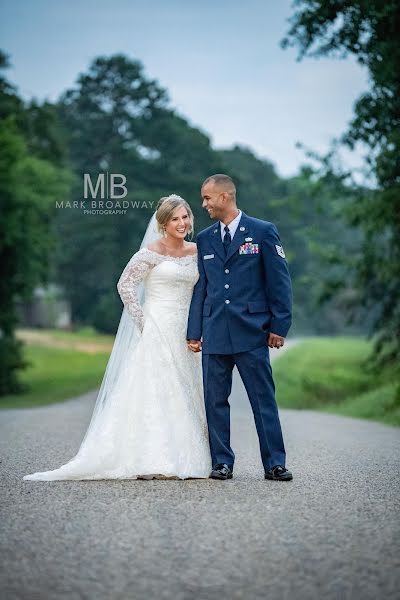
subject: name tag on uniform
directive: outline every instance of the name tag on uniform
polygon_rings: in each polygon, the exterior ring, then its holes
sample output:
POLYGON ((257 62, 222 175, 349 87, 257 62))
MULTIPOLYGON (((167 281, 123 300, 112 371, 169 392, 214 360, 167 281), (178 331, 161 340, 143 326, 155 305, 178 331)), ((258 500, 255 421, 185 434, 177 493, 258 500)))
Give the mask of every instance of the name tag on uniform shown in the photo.
POLYGON ((203 258, 205 260, 209 259, 213 259, 215 255, 214 254, 210 254, 208 255, 204 255, 203 258))
POLYGON ((259 252, 259 245, 257 244, 250 243, 246 243, 239 247, 239 254, 243 255, 252 254, 258 254, 259 252))

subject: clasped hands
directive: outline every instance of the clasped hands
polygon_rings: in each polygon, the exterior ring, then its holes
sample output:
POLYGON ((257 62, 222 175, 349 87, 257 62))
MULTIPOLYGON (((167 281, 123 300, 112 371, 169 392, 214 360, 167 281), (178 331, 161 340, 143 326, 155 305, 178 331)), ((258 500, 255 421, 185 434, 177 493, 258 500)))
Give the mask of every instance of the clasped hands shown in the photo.
MULTIPOLYGON (((273 333, 269 333, 269 335, 267 343, 270 348, 275 348, 279 349, 284 346, 285 338, 283 337, 273 333)), ((187 340, 187 344, 189 349, 194 352, 200 352, 202 348, 202 342, 199 340, 187 340)))

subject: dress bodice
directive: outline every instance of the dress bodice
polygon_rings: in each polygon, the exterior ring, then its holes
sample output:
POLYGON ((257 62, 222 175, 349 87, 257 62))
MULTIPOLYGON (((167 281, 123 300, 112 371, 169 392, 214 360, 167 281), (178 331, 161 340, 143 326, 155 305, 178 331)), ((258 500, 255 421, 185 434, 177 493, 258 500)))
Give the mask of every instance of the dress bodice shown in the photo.
POLYGON ((125 306, 142 331, 144 323, 144 314, 138 294, 139 285, 143 282, 145 293, 145 305, 146 309, 154 307, 158 309, 164 307, 175 312, 183 309, 188 311, 193 291, 193 288, 199 277, 197 265, 197 254, 180 257, 162 255, 146 248, 142 248, 132 256, 124 270, 117 285, 118 291, 125 306))
POLYGON ((181 257, 163 256, 161 260, 157 263, 149 273, 145 281, 145 294, 146 304, 155 302, 160 303, 178 308, 188 307, 190 301, 192 296, 193 288, 199 276, 197 265, 197 255, 181 257))

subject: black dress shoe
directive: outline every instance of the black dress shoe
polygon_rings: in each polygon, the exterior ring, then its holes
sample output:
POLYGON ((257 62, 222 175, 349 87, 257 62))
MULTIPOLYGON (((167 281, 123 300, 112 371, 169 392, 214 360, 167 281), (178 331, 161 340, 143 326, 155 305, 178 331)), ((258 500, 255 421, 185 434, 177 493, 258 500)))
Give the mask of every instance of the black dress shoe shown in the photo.
POLYGON ((265 479, 273 480, 288 481, 293 479, 292 473, 284 467, 281 465, 276 465, 265 473, 265 479))
POLYGON ((231 468, 226 464, 222 464, 217 464, 213 466, 212 471, 209 477, 209 478, 222 480, 231 479, 233 476, 233 472, 231 468))

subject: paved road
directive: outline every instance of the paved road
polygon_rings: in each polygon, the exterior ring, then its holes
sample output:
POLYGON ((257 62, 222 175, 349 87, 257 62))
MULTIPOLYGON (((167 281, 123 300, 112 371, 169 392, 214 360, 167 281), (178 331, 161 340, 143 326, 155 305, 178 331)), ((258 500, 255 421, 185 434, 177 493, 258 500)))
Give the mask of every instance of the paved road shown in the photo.
POLYGON ((237 456, 233 481, 134 481, 34 482, 21 480, 25 473, 58 467, 75 454, 87 426, 96 394, 43 408, 0 411, 1 488, 1 597, 6 599, 57 600, 247 599, 292 600, 369 599, 373 600, 398 598, 399 580, 399 525, 398 498, 399 430, 378 424, 308 411, 280 411, 290 468, 295 472, 293 482, 265 482, 250 408, 239 378, 232 401, 233 443, 237 456))

